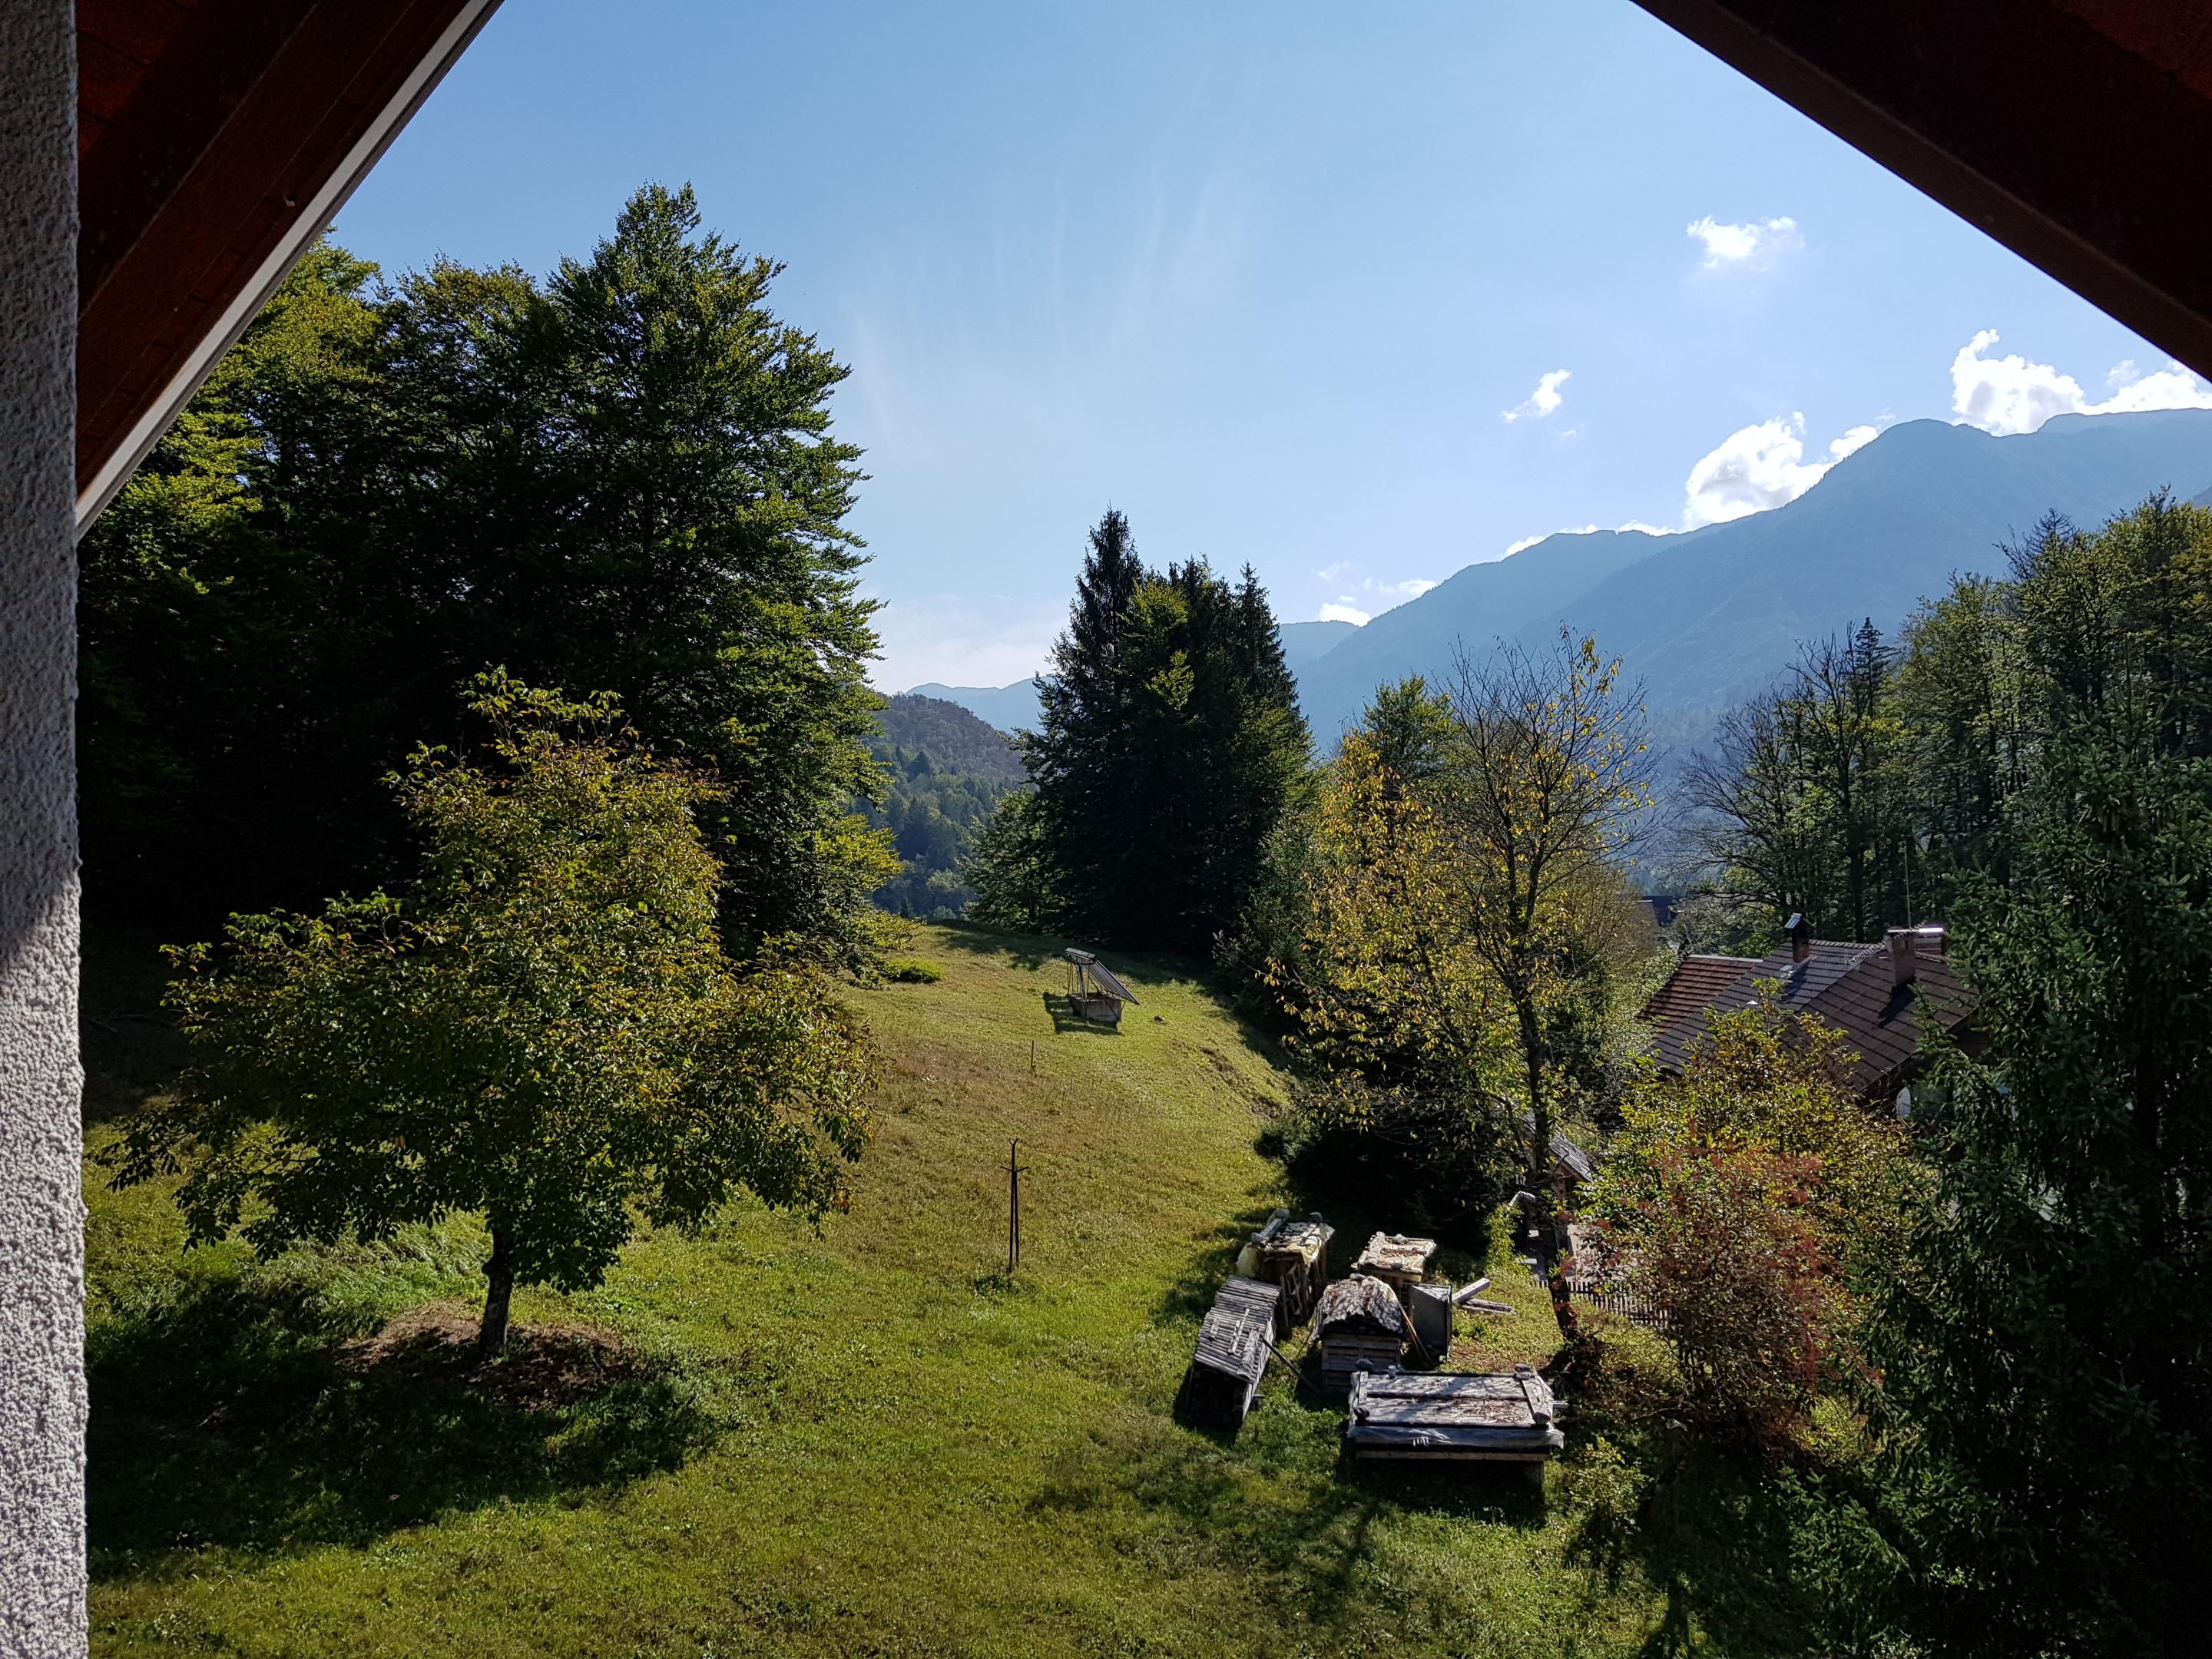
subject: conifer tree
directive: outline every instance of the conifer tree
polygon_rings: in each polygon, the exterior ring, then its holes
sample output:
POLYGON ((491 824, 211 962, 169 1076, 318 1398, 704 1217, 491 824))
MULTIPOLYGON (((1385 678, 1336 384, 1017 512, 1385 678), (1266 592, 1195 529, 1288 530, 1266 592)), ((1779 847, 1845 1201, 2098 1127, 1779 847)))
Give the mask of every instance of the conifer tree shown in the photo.
POLYGON ((1051 672, 1041 678, 1041 721, 1024 756, 1036 791, 1030 811, 1060 902, 1060 925, 1087 938, 1210 954, 1217 938, 1235 926, 1261 872, 1268 840, 1303 783, 1309 740, 1264 592, 1249 568, 1233 588, 1200 560, 1149 573, 1138 559, 1125 517, 1110 509, 1094 531, 1067 631, 1055 647, 1051 672))

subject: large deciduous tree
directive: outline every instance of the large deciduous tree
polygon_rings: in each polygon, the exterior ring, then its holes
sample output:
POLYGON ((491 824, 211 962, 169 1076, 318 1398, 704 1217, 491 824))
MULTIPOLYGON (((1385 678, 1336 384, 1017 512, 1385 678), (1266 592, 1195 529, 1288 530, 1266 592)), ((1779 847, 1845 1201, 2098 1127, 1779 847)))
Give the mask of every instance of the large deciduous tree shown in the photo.
POLYGON ((491 675, 471 703, 491 732, 482 754, 465 760, 419 748, 396 784, 402 812, 423 842, 422 872, 400 895, 332 900, 320 914, 234 916, 225 950, 180 950, 173 994, 194 1055, 173 1102, 135 1121, 119 1151, 118 1181, 182 1173, 179 1199, 195 1243, 243 1231, 264 1253, 300 1239, 374 1238, 458 1212, 482 1212, 490 1237, 480 1350, 500 1350, 518 1283, 581 1289, 600 1280, 638 1220, 697 1225, 739 1191, 817 1216, 847 1201, 848 1168, 867 1134, 871 1063, 863 1037, 812 969, 769 957, 733 971, 715 925, 720 872, 695 819, 723 793, 698 773, 658 759, 622 726, 611 697, 580 704, 491 675))
POLYGON ((1441 692, 1414 681, 1386 692, 1346 743, 1325 783, 1316 842, 1316 885, 1301 968, 1279 963, 1277 977, 1311 1052, 1388 1084, 1402 1080, 1498 1117, 1510 1108, 1521 1121, 1523 1177, 1539 1207, 1539 1244, 1562 1334, 1578 1334, 1559 1253, 1550 1150, 1561 1106, 1601 1089, 1611 996, 1620 969, 1638 951, 1618 861, 1648 800, 1641 704, 1590 642, 1563 635, 1553 649, 1532 654, 1505 645, 1481 661, 1466 658, 1441 692))
POLYGON ((858 596, 859 541, 845 526, 860 477, 856 451, 830 431, 828 400, 847 371, 811 336, 777 319, 768 301, 779 266, 703 231, 691 192, 646 186, 623 207, 609 237, 540 284, 514 268, 477 271, 445 262, 382 289, 373 268, 325 246, 305 260, 85 543, 83 737, 88 860, 96 892, 193 921, 245 902, 295 902, 400 868, 405 834, 377 784, 392 756, 419 736, 456 736, 453 692, 473 674, 501 664, 530 683, 611 688, 653 743, 710 766, 727 788, 698 807, 726 872, 721 913, 737 946, 791 933, 851 950, 868 892, 896 871, 887 848, 848 809, 877 784, 866 745, 878 701, 864 684, 874 605, 858 596))

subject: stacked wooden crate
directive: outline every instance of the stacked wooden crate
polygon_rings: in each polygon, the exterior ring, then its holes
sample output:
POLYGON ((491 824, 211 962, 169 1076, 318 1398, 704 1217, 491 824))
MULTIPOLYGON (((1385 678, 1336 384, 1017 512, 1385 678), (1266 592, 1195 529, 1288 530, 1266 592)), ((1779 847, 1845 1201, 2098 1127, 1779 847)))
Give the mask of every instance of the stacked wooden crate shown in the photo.
POLYGON ((1352 1380, 1346 1431, 1347 1448, 1356 1458, 1470 1462, 1502 1462, 1540 1466, 1564 1448, 1565 1436, 1556 1425, 1556 1407, 1548 1384, 1529 1367, 1522 1364, 1510 1373, 1419 1373, 1390 1370, 1357 1374, 1352 1380))
POLYGON ((1194 1354, 1177 1396, 1176 1413, 1182 1420, 1196 1425, 1237 1430, 1256 1397, 1271 1351, 1281 1292, 1279 1286, 1242 1278, 1231 1278, 1224 1283, 1201 1324, 1194 1354))
POLYGON ((1403 1359, 1409 1328, 1408 1316, 1390 1285, 1378 1279, 1356 1275, 1328 1286, 1317 1301, 1313 1317, 1313 1339, 1321 1356, 1321 1382, 1324 1391, 1335 1395, 1350 1389, 1354 1376, 1363 1370, 1383 1370, 1396 1368, 1403 1359))
POLYGON ((1387 1282, 1395 1292, 1402 1306, 1410 1309, 1412 1286, 1423 1281, 1439 1246, 1435 1239, 1374 1232, 1351 1272, 1387 1282))
POLYGON ((1278 1330, 1284 1334, 1310 1315, 1328 1280, 1328 1248, 1334 1231, 1317 1212, 1303 1219, 1292 1219, 1286 1209, 1278 1208, 1264 1228, 1253 1235, 1240 1261, 1240 1271, 1283 1288, 1278 1330))

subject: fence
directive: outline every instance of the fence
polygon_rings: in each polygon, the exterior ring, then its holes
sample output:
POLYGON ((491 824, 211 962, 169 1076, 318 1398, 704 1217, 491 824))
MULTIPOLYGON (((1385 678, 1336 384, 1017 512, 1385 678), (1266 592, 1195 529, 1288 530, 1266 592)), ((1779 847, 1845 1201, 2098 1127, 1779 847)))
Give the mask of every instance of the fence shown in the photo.
MULTIPOLYGON (((1599 1310, 1619 1315, 1644 1328, 1663 1333, 1667 1316, 1646 1295, 1619 1285, 1608 1286, 1595 1275, 1571 1273, 1565 1277, 1571 1298, 1599 1310)), ((1540 1286, 1547 1284, 1540 1268, 1532 1264, 1528 1268, 1532 1277, 1540 1286)))

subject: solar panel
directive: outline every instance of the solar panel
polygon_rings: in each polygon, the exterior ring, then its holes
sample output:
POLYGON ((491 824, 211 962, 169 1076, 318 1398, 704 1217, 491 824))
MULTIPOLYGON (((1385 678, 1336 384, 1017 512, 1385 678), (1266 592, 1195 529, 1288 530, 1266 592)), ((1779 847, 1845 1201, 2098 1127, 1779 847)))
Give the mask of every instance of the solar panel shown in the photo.
POLYGON ((1065 951, 1066 959, 1089 975, 1102 991, 1127 1003, 1141 1006, 1139 1000, 1114 973, 1099 963, 1094 953, 1071 947, 1065 951))

